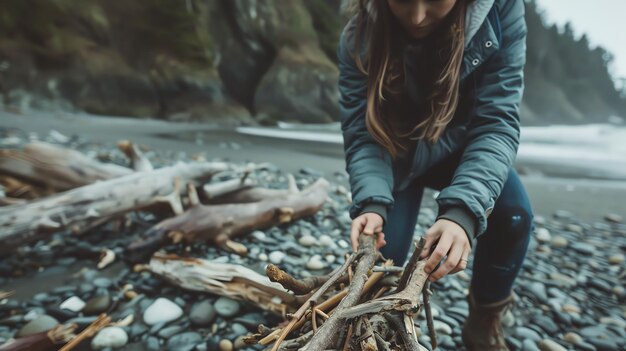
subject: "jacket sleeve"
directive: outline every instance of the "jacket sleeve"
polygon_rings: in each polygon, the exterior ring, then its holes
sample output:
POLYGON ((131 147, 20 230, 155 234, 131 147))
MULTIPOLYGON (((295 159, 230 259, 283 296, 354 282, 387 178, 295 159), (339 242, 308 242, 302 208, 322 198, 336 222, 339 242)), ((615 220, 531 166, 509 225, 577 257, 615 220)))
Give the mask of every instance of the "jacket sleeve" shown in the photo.
POLYGON ((352 193, 352 203, 349 208, 349 212, 352 219, 365 212, 375 212, 380 214, 386 222, 387 212, 393 204, 392 190, 393 186, 393 174, 391 162, 391 156, 387 150, 375 141, 366 128, 365 119, 367 100, 367 76, 359 70, 351 54, 351 42, 354 38, 353 33, 350 29, 353 21, 350 21, 341 35, 337 52, 339 65, 339 98, 341 126, 343 135, 346 170, 348 174, 352 193))
POLYGON ((487 59, 481 78, 477 81, 475 106, 471 112, 466 145, 460 163, 449 186, 443 189, 437 197, 440 213, 444 213, 455 207, 462 207, 472 213, 476 220, 475 237, 484 233, 487 227, 487 218, 493 209, 496 200, 501 192, 518 150, 520 130, 519 110, 524 88, 524 76, 523 71, 526 60, 526 41, 527 29, 524 17, 524 0, 504 0, 497 2, 502 34, 500 49, 487 59))

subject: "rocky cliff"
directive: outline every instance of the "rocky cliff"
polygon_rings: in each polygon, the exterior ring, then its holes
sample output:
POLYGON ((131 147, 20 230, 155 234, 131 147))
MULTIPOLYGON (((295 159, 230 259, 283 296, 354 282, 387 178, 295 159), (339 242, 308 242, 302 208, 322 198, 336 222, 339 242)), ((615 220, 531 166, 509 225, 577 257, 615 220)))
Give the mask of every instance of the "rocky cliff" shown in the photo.
MULTIPOLYGON (((338 119, 336 48, 343 21, 339 7, 345 0, 146 0, 125 1, 86 0, 6 0, 0 2, 0 105, 53 109, 72 109, 98 114, 223 122, 271 124, 278 120, 321 123, 338 119)), ((545 23, 534 1, 528 0, 526 13, 529 30, 526 75, 526 89, 522 106, 522 123, 526 125, 600 123, 626 116, 626 92, 617 90, 609 73, 610 54, 601 48, 590 48, 586 37, 575 39, 569 26, 562 30, 545 23)))
POLYGON ((283 1, 223 0, 80 1, 61 0, 39 1, 10 0, 0 3, 0 90, 5 105, 51 108, 70 108, 98 114, 177 119, 208 119, 215 121, 272 123, 276 119, 309 122, 325 122, 337 119, 337 67, 321 48, 310 11, 302 0, 283 1))

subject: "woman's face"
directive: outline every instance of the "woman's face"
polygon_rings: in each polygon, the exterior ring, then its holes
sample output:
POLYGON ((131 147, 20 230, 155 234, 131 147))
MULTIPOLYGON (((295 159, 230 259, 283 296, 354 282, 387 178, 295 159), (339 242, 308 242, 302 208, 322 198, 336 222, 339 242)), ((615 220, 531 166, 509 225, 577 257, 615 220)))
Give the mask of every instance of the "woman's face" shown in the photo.
POLYGON ((453 8, 457 0, 386 0, 392 13, 402 27, 414 38, 422 38, 427 36, 435 30, 442 20, 453 8))

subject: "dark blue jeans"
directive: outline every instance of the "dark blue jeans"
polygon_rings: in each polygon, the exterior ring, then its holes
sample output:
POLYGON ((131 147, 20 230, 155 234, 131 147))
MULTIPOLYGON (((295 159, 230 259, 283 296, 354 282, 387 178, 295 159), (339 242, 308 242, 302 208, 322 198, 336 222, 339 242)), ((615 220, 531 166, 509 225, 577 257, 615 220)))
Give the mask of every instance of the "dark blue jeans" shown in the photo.
MULTIPOLYGON (((528 196, 515 169, 511 167, 508 177, 489 217, 487 230, 479 236, 473 249, 474 258, 472 267, 473 271, 470 289, 478 302, 485 303, 500 301, 509 295, 524 260, 527 251, 531 233, 534 231, 533 214, 528 196)), ((392 258, 397 266, 403 265, 407 258, 409 250, 413 248, 412 242, 423 193, 425 187, 440 190, 449 185, 460 159, 460 154, 429 170, 424 176, 416 178, 405 190, 394 192, 395 206, 389 211, 386 224, 383 229, 387 244, 380 251, 387 258, 392 258)))

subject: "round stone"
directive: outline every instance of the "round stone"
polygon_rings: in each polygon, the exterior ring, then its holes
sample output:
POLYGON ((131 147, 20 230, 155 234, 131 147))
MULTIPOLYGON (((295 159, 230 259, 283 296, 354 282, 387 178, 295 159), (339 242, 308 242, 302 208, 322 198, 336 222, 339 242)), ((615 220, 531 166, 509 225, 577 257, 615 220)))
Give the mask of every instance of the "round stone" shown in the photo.
POLYGON ((340 247, 344 249, 349 247, 351 245, 348 242, 342 239, 337 242, 339 246, 340 247))
POLYGON ((234 348, 237 350, 243 350, 247 348, 248 344, 244 341, 246 336, 244 335, 239 335, 235 340, 234 344, 234 348))
POLYGON ((328 247, 335 247, 336 245, 333 239, 328 235, 324 234, 319 237, 319 243, 321 246, 328 247))
POLYGON ((522 343, 522 351, 542 351, 537 347, 536 342, 530 339, 524 339, 522 343))
POLYGON ((577 334, 572 332, 569 332, 564 335, 563 340, 571 344, 575 345, 581 343, 583 340, 581 336, 577 334))
POLYGON ((542 243, 546 243, 550 241, 551 239, 551 235, 548 229, 544 228, 538 228, 536 231, 535 235, 537 240, 542 243))
POLYGON ((191 350, 191 346, 192 347, 198 344, 202 341, 202 337, 199 333, 195 332, 187 332, 175 335, 170 338, 167 343, 167 350, 191 350))
POLYGON ((567 247, 568 243, 568 241, 565 237, 561 236, 555 236, 552 240, 552 246, 555 248, 563 248, 567 247))
POLYGON ((83 314, 89 315, 98 314, 107 310, 110 304, 111 300, 110 295, 99 295, 101 296, 96 296, 88 300, 84 309, 83 310, 83 314))
POLYGON ((613 223, 622 223, 623 219, 622 216, 621 216, 617 214, 611 213, 612 214, 608 214, 604 217, 606 221, 613 223))
POLYGON ((279 251, 274 251, 269 254, 269 258, 270 262, 277 265, 281 263, 285 257, 285 255, 283 252, 279 251))
POLYGON ((86 304, 83 300, 76 296, 72 296, 63 302, 60 306, 61 309, 66 309, 75 312, 79 312, 84 308, 86 304))
POLYGON ((235 300, 225 297, 220 297, 214 304, 215 311, 221 316, 227 318, 233 317, 239 313, 240 307, 239 303, 235 300))
POLYGON ((189 316, 191 323, 197 326, 206 326, 212 323, 216 317, 216 313, 215 309, 209 300, 204 300, 193 305, 189 316))
POLYGON ((614 254, 609 257, 608 262, 613 265, 617 265, 621 264, 625 261, 625 257, 623 254, 619 253, 615 254, 614 254))
POLYGON ((592 245, 585 243, 581 242, 577 242, 573 244, 572 243, 572 248, 579 253, 586 255, 593 255, 595 251, 595 249, 592 245))
POLYGON ((313 246, 317 244, 317 239, 311 235, 304 235, 306 236, 302 236, 299 240, 299 244, 303 245, 301 246, 309 247, 313 246))
POLYGON ((257 240, 262 241, 266 238, 266 234, 264 232, 257 230, 253 231, 251 234, 252 238, 253 237, 257 240))
POLYGON ((118 348, 124 346, 128 341, 128 336, 126 332, 122 328, 118 327, 106 327, 99 331, 97 335, 93 339, 91 343, 92 348, 98 350, 106 348, 118 348))
POLYGON ((306 265, 307 268, 311 270, 319 270, 325 268, 326 266, 325 264, 318 255, 313 255, 309 260, 306 265))
POLYGON ((545 339, 539 342, 539 349, 542 351, 567 351, 567 349, 554 341, 553 341, 549 339, 545 339))
POLYGON ((181 316, 183 312, 180 306, 169 300, 165 298, 160 297, 153 302, 144 312, 143 317, 144 322, 149 325, 155 325, 161 323, 166 323, 177 319, 181 316))
POLYGON ((569 304, 565 304, 564 306, 563 304, 562 310, 571 314, 580 314, 581 311, 579 307, 575 305, 569 304))
POLYGON ((451 335, 452 333, 452 329, 450 326, 443 322, 438 320, 434 320, 433 323, 434 323, 434 327, 437 332, 441 334, 447 335, 451 335))
POLYGON ((226 339, 224 339, 219 342, 219 350, 222 351, 230 351, 234 350, 234 348, 233 344, 230 340, 226 339))
POLYGON ((50 316, 46 315, 42 315, 34 319, 29 322, 20 329, 16 335, 17 338, 39 333, 44 332, 50 330, 60 323, 57 320, 50 316))

